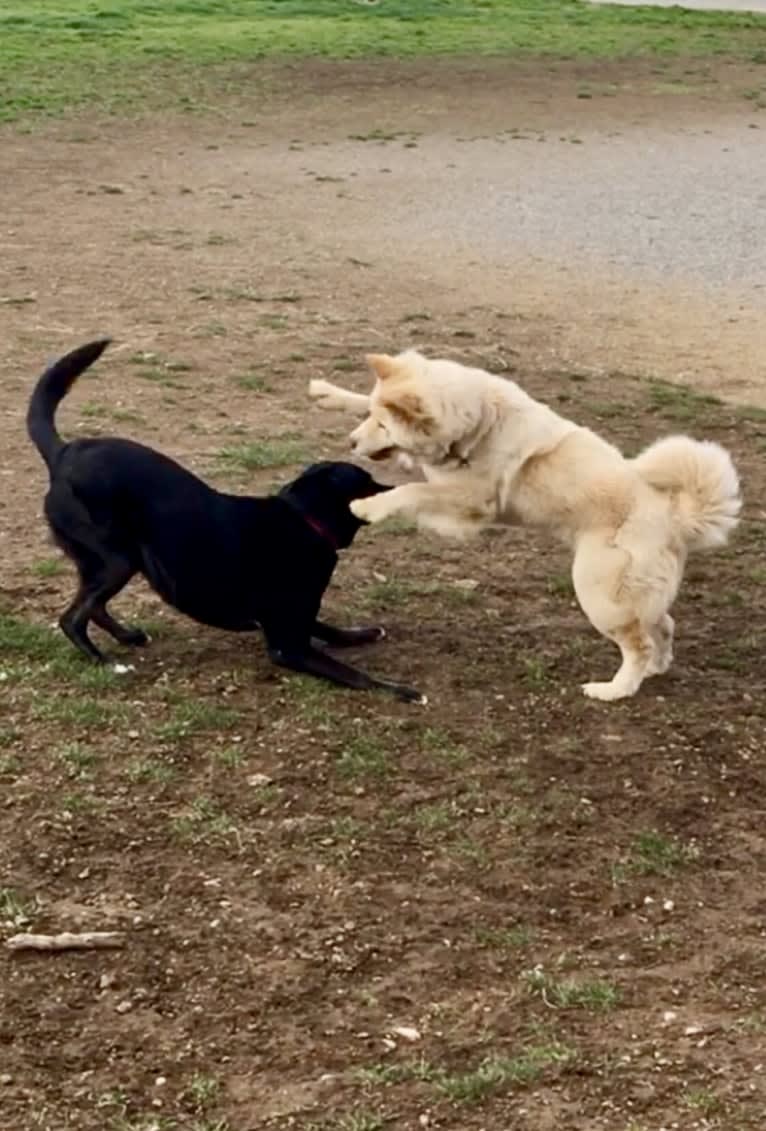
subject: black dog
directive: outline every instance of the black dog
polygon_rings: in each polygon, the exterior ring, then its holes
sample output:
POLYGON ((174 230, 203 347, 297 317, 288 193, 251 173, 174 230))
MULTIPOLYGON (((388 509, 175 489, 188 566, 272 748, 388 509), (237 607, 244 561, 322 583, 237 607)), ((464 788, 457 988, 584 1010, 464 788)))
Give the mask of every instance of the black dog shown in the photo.
POLYGON ((263 628, 271 659, 277 664, 355 689, 384 689, 408 701, 425 701, 416 690, 354 670, 312 645, 312 637, 334 648, 370 643, 386 635, 381 627, 338 629, 317 619, 322 599, 337 562, 337 550, 348 547, 362 524, 349 509, 350 501, 389 489, 351 463, 317 463, 273 497, 222 495, 166 456, 140 444, 120 438, 94 438, 63 442, 54 425, 55 410, 81 373, 101 355, 109 340, 97 340, 73 351, 47 369, 36 384, 27 413, 27 431, 49 469, 50 483, 44 510, 55 541, 77 566, 80 579, 79 591, 58 622, 66 635, 88 658, 104 661, 86 632, 91 621, 125 645, 144 645, 148 639, 141 630, 120 625, 107 610, 107 603, 140 573, 166 602, 200 623, 237 632, 263 628))

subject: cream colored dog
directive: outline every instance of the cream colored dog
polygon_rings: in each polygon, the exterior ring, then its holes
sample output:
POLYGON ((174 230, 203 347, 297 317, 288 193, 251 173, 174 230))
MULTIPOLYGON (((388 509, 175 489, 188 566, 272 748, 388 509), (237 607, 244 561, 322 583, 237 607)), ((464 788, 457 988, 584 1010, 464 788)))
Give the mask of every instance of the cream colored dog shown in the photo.
POLYGON ((676 435, 656 442, 632 460, 589 429, 564 419, 509 380, 447 360, 429 359, 412 350, 396 356, 371 355, 366 358, 377 380, 371 396, 352 393, 322 381, 311 381, 310 394, 326 407, 343 407, 368 415, 350 436, 355 454, 377 460, 396 454, 421 463, 426 481, 406 484, 382 494, 350 504, 358 518, 374 524, 401 512, 441 534, 465 536, 497 521, 544 526, 574 549, 573 584, 581 608, 596 629, 619 646, 623 661, 612 681, 584 683, 585 695, 606 701, 632 696, 646 677, 667 671, 672 661, 674 622, 669 612, 680 586, 688 551, 722 546, 737 523, 741 502, 737 472, 727 451, 716 443, 676 435))

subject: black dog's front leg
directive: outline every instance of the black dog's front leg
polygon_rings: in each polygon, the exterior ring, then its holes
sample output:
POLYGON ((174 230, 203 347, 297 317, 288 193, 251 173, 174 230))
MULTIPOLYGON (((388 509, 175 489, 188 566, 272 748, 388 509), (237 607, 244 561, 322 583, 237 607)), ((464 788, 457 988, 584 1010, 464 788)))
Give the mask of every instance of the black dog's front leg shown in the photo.
POLYGON ((418 691, 392 681, 378 679, 355 669, 337 660, 333 657, 309 645, 306 649, 286 648, 275 646, 269 646, 269 655, 274 663, 292 670, 316 676, 342 686, 357 690, 384 690, 404 701, 425 704, 426 698, 418 691))
POLYGON ((372 643, 384 638, 387 633, 382 626, 359 627, 344 629, 335 627, 319 620, 315 620, 312 636, 331 647, 338 648, 350 647, 372 643))

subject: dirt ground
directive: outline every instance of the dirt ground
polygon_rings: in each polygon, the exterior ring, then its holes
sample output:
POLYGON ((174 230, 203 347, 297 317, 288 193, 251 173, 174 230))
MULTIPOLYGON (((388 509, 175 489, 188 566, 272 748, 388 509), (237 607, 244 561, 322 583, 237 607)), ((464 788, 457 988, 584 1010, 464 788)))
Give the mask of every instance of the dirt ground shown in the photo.
POLYGON ((0 474, 0 927, 5 938, 19 930, 122 929, 125 949, 86 955, 2 955, 0 974, 0 1127, 6 1131, 244 1131, 259 1130, 641 1131, 762 1128, 766 1119, 766 828, 764 629, 766 625, 765 388, 762 382, 762 256, 739 177, 729 245, 747 267, 725 278, 725 254, 687 255, 696 238, 678 212, 678 246, 660 240, 667 258, 625 263, 602 252, 597 229, 620 229, 621 194, 607 184, 590 251, 579 247, 593 201, 572 201, 571 224, 551 197, 557 239, 506 230, 495 208, 503 177, 526 176, 532 135, 560 148, 563 186, 585 183, 569 156, 592 147, 669 145, 690 183, 701 181, 699 139, 743 146, 766 122, 751 97, 763 68, 515 66, 511 64, 304 65, 236 73, 226 100, 186 115, 124 121, 83 116, 3 135, 0 474), (344 456, 349 419, 313 410, 303 391, 311 375, 364 387, 363 352, 416 344, 500 371, 629 450, 674 429, 717 439, 734 451, 747 494, 742 526, 729 550, 691 561, 677 609, 676 665, 628 703, 606 706, 582 698, 580 681, 611 676, 617 657, 589 628, 573 601, 567 554, 537 534, 503 531, 462 547, 397 526, 365 531, 339 565, 326 605, 338 623, 385 622, 389 638, 353 659, 428 693, 426 709, 335 690, 273 670, 259 641, 205 630, 169 613, 139 584, 115 604, 154 636, 126 676, 86 668, 51 627, 71 591, 71 574, 47 543, 41 516, 43 471, 22 430, 30 382, 48 358, 104 330, 116 343, 60 412, 64 432, 123 433, 161 447, 223 487, 260 492, 290 477, 307 458, 344 456))

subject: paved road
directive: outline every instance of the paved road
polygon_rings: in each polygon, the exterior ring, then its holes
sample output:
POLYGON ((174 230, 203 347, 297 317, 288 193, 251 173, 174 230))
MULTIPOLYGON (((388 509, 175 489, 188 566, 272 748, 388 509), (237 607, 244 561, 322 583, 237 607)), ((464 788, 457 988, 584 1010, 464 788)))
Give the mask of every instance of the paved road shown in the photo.
MULTIPOLYGON (((257 130, 240 126, 234 114, 225 137, 203 123, 141 125, 100 148, 99 180, 134 186, 132 200, 141 201, 161 162, 163 185, 187 184, 193 171, 196 192, 173 202, 167 218, 156 195, 147 199, 148 216, 132 216, 133 228, 214 225, 205 211, 223 198, 238 217, 232 243, 241 248, 245 271, 273 244, 284 261, 310 262, 331 312, 334 293, 354 294, 361 313, 384 303, 402 303, 402 314, 439 308, 466 316, 472 305, 490 306, 513 318, 513 333, 547 362, 654 373, 699 382, 736 397, 766 403, 766 368, 763 351, 766 304, 766 113, 749 94, 765 81, 762 68, 716 63, 659 72, 613 65, 567 69, 485 60, 460 65, 449 61, 347 69, 344 84, 328 69, 329 89, 308 96, 265 108, 257 130)), ((42 150, 37 141, 19 137, 9 140, 9 158, 26 188, 14 183, 9 224, 22 233, 33 217, 43 244, 41 217, 51 217, 53 242, 65 202, 73 202, 72 229, 90 233, 95 222, 67 186, 81 174, 81 148, 42 150)), ((402 318, 401 343, 427 340, 428 322, 402 318)))
MULTIPOLYGON (((673 7, 681 7, 693 10, 702 10, 750 12, 766 12, 766 0, 685 0, 680 5, 674 0, 644 0, 645 6, 673 7)), ((636 6, 635 0, 589 0, 593 3, 612 4, 618 4, 626 6, 636 6)))
POLYGON ((743 113, 741 121, 683 132, 670 128, 622 128, 619 132, 567 131, 563 139, 548 131, 543 141, 531 132, 522 140, 460 142, 442 137, 422 138, 416 150, 390 146, 382 161, 380 151, 340 145, 316 158, 329 175, 356 174, 346 205, 353 216, 355 202, 376 210, 377 236, 431 253, 436 242, 446 252, 501 265, 520 257, 572 257, 660 280, 678 278, 708 285, 733 286, 766 305, 766 129, 750 129, 750 118, 743 113))
POLYGON ((454 295, 474 296, 551 325, 550 348, 571 359, 665 374, 708 384, 719 392, 766 403, 766 367, 762 359, 766 308, 766 113, 738 92, 759 76, 737 75, 734 97, 720 101, 721 84, 699 94, 668 78, 625 95, 580 100, 575 90, 542 106, 535 96, 498 100, 495 107, 467 102, 466 112, 432 124, 410 148, 401 140, 380 146, 336 139, 311 152, 279 152, 270 170, 305 216, 305 194, 294 189, 306 175, 326 178, 336 192, 312 191, 315 232, 328 233, 334 247, 353 247, 360 258, 387 259, 401 271, 408 261, 413 277, 449 285, 454 295))

